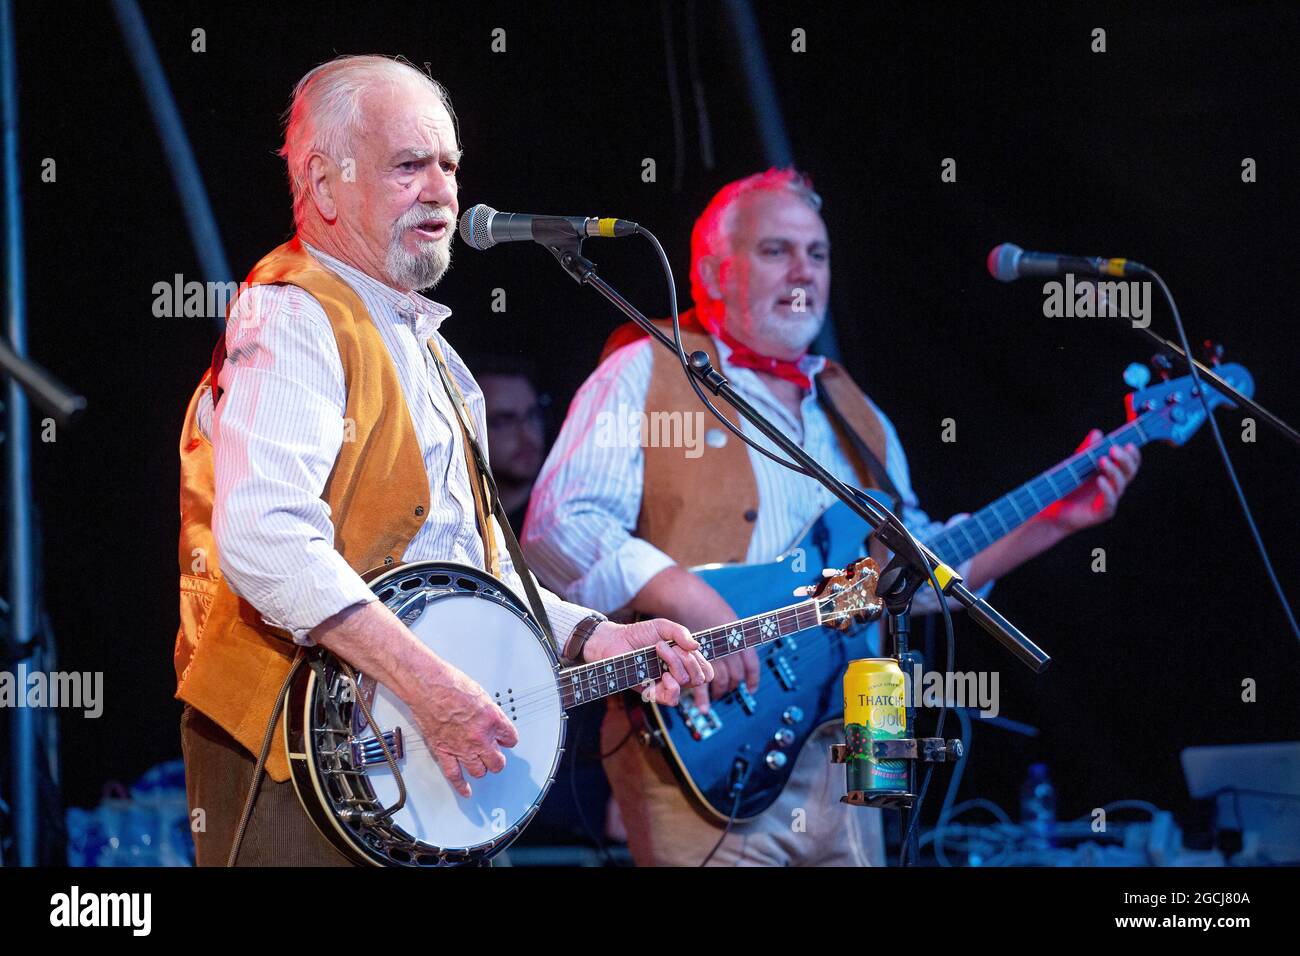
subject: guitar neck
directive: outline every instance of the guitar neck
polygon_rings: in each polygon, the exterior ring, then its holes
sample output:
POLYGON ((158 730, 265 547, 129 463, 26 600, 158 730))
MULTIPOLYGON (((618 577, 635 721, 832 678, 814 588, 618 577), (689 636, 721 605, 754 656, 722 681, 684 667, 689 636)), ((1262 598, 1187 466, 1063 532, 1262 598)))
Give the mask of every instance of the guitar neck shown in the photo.
MULTIPOLYGON (((651 647, 563 670, 557 677, 557 684, 565 710, 636 687, 650 680, 658 680, 663 673, 662 660, 651 647)), ((782 638, 817 625, 820 621, 817 608, 818 598, 697 632, 692 635, 699 643, 702 654, 711 661, 782 638)))
POLYGON ((1098 444, 1076 454, 996 500, 984 508, 946 529, 925 543, 952 567, 962 563, 1023 524, 1046 507, 1080 487, 1099 471, 1098 463, 1116 445, 1135 444, 1140 448, 1153 439, 1143 428, 1143 415, 1110 433, 1098 444))

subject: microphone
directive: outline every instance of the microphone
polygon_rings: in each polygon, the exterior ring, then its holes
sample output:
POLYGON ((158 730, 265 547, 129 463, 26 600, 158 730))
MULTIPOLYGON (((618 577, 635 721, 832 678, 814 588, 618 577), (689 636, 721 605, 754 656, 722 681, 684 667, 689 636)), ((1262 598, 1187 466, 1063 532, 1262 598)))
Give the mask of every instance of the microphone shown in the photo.
POLYGON ((1140 263, 1121 258, 1079 257, 1026 251, 1012 243, 1003 243, 990 250, 987 259, 988 272, 997 280, 1007 282, 1029 277, 1060 276, 1069 273, 1093 276, 1105 276, 1124 277, 1143 273, 1148 270, 1140 263))
POLYGON ((640 227, 634 222, 610 218, 547 216, 517 213, 502 213, 482 203, 466 209, 459 220, 459 234, 466 245, 478 250, 486 250, 499 243, 515 241, 535 241, 543 244, 558 239, 596 237, 614 238, 635 235, 640 227))

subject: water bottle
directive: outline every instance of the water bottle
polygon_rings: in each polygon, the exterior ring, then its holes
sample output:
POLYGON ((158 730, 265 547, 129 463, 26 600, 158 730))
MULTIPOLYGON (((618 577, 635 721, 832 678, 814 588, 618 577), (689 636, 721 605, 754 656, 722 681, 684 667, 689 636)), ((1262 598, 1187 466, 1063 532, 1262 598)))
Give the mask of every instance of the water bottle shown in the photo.
POLYGON ((1051 839, 1056 817, 1056 793, 1049 776, 1047 764, 1043 763, 1030 764, 1028 776, 1021 790, 1021 821, 1028 832, 1029 842, 1034 847, 1045 848, 1051 845, 1051 839))

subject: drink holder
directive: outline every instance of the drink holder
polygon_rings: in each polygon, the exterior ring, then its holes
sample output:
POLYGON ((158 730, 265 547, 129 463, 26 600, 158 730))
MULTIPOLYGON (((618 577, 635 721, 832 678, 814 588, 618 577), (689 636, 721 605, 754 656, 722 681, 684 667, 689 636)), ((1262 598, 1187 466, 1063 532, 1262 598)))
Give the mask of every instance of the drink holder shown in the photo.
MULTIPOLYGON (((931 763, 954 762, 964 756, 964 749, 960 739, 946 739, 936 737, 872 740, 871 756, 877 759, 910 760, 931 763)), ((903 791, 874 790, 870 791, 856 790, 847 792, 840 800, 851 805, 887 809, 911 809, 916 797, 914 793, 903 791)), ((831 763, 844 764, 849 759, 848 744, 833 744, 830 748, 831 763)))

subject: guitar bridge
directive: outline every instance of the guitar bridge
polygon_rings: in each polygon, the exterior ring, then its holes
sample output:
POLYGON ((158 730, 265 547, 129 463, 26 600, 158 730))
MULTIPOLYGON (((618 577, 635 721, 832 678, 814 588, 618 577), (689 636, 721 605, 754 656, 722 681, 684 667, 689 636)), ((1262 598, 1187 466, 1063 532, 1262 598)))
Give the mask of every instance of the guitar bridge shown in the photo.
POLYGON ((708 738, 722 728, 722 720, 717 715, 715 708, 706 713, 701 712, 693 702, 689 703, 683 698, 677 708, 683 722, 694 740, 700 741, 708 738))
MULTIPOLYGON (((348 742, 351 764, 355 768, 387 763, 383 748, 380 743, 380 738, 373 737, 365 738, 351 737, 348 742)), ((404 756, 404 747, 401 727, 382 734, 383 740, 391 752, 394 760, 401 760, 404 756)))

